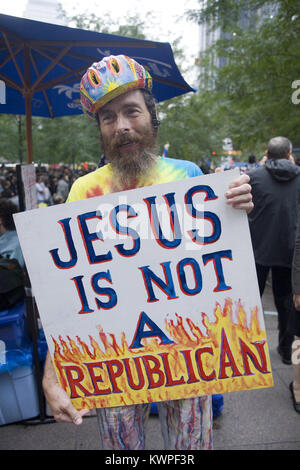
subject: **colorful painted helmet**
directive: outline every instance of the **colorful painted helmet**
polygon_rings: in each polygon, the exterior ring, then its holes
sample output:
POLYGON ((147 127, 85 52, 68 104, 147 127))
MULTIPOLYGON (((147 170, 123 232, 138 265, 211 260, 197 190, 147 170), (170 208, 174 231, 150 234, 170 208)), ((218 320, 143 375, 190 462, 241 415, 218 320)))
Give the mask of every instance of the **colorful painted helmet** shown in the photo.
POLYGON ((98 110, 108 102, 120 95, 133 89, 152 89, 152 79, 150 74, 144 67, 134 60, 124 55, 112 56, 103 58, 100 62, 94 63, 87 70, 81 80, 80 89, 82 110, 95 120, 98 110))

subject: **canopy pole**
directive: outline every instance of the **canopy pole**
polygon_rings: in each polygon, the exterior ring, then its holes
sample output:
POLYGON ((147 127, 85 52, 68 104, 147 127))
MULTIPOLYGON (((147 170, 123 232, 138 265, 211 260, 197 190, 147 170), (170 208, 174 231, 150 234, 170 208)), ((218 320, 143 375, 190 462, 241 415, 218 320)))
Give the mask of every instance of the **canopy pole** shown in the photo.
POLYGON ((32 124, 31 103, 31 94, 26 94, 25 97, 25 101, 26 121, 26 138, 27 158, 27 164, 31 164, 33 159, 32 142, 32 124))
POLYGON ((25 101, 26 125, 26 137, 27 159, 27 163, 31 164, 33 159, 32 140, 32 115, 31 102, 33 94, 33 91, 30 84, 30 54, 29 47, 25 44, 24 50, 24 54, 25 88, 23 94, 25 101))

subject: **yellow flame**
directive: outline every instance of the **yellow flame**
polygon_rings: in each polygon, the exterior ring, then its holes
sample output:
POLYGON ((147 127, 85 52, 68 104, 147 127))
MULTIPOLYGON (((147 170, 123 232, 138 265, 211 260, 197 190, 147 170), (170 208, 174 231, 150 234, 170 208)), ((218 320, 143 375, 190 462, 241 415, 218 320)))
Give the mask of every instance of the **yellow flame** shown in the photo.
POLYGON ((74 339, 67 337, 67 341, 61 337, 57 340, 53 338, 54 346, 53 360, 62 387, 69 393, 76 408, 89 408, 124 405, 182 398, 272 386, 273 382, 265 330, 260 328, 257 307, 251 310, 250 324, 247 324, 247 316, 241 302, 237 302, 234 311, 232 299, 226 299, 223 309, 217 304, 214 313, 215 320, 211 322, 206 314, 202 312, 201 327, 188 318, 184 321, 181 316, 176 315, 176 321, 165 318, 165 330, 174 343, 162 345, 157 337, 142 339, 143 348, 131 349, 123 332, 118 344, 114 334, 107 334, 100 328, 98 340, 90 336, 88 345, 78 337, 74 339), (127 377, 131 373, 131 383, 127 377), (136 386, 134 390, 132 383, 136 386))

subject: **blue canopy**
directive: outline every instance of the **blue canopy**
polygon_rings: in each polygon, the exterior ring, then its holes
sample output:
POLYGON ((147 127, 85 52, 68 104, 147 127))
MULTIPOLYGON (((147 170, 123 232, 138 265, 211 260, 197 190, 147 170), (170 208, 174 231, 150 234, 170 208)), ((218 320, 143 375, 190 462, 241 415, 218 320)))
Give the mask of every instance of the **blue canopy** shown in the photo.
POLYGON ((172 98, 195 90, 186 83, 179 71, 175 62, 170 44, 137 39, 73 28, 41 22, 0 14, 0 79, 6 83, 6 104, 0 104, 0 112, 8 114, 27 114, 27 160, 29 164, 32 160, 31 116, 56 117, 82 113, 79 98, 79 86, 81 77, 89 65, 105 56, 123 54, 127 55, 135 59, 148 69, 153 79, 153 94, 158 102, 172 98))

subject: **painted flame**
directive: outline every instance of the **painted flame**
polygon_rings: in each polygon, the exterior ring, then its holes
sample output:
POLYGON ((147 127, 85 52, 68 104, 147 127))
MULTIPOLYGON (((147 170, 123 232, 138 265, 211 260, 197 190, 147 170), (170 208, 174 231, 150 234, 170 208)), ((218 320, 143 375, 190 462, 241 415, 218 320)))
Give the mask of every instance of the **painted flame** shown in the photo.
POLYGON ((119 344, 114 334, 107 334, 100 328, 97 340, 91 336, 89 346, 77 336, 75 340, 69 337, 65 341, 60 335, 58 339, 53 338, 54 348, 53 360, 61 385, 71 397, 74 405, 77 409, 124 405, 184 398, 195 396, 269 387, 273 385, 270 361, 265 330, 260 327, 258 315, 258 307, 252 309, 248 325, 247 316, 240 300, 234 307, 232 299, 226 299, 223 309, 217 302, 214 312, 215 320, 211 322, 206 314, 202 313, 201 328, 188 318, 184 321, 182 317, 176 314, 176 321, 165 318, 165 330, 174 343, 162 345, 158 337, 142 338, 143 348, 131 349, 123 332, 119 344), (133 358, 139 358, 145 386, 138 390, 130 388, 125 370, 114 380, 119 392, 114 394, 111 379, 105 367, 101 368, 101 387, 105 389, 112 388, 112 393, 97 394, 85 364, 102 363, 113 360, 123 365, 125 360, 131 364, 130 369, 134 383, 138 383, 141 377, 133 363, 133 358), (142 358, 155 356, 161 363, 161 369, 166 374, 166 365, 162 360, 163 353, 167 353, 167 364, 174 383, 151 388, 147 379, 149 375, 142 358), (80 368, 83 372, 82 386, 89 391, 89 397, 76 385, 76 397, 72 397, 69 380, 64 371, 67 366, 80 368), (245 370, 245 357, 241 353, 241 341, 247 345, 248 350, 259 360, 258 349, 255 345, 260 345, 265 357, 265 367, 263 371, 258 369, 250 359, 248 363, 248 374, 245 370), (226 372, 226 376, 220 378, 220 358, 222 354, 222 335, 224 331, 236 368, 241 374, 234 374, 226 353, 223 368, 226 372), (195 353, 200 348, 205 348, 206 353, 201 355, 201 369, 207 378, 214 371, 215 378, 205 381, 201 375, 195 353), (187 356, 191 359, 187 365, 187 356), (187 351, 185 357, 182 351, 187 351))

